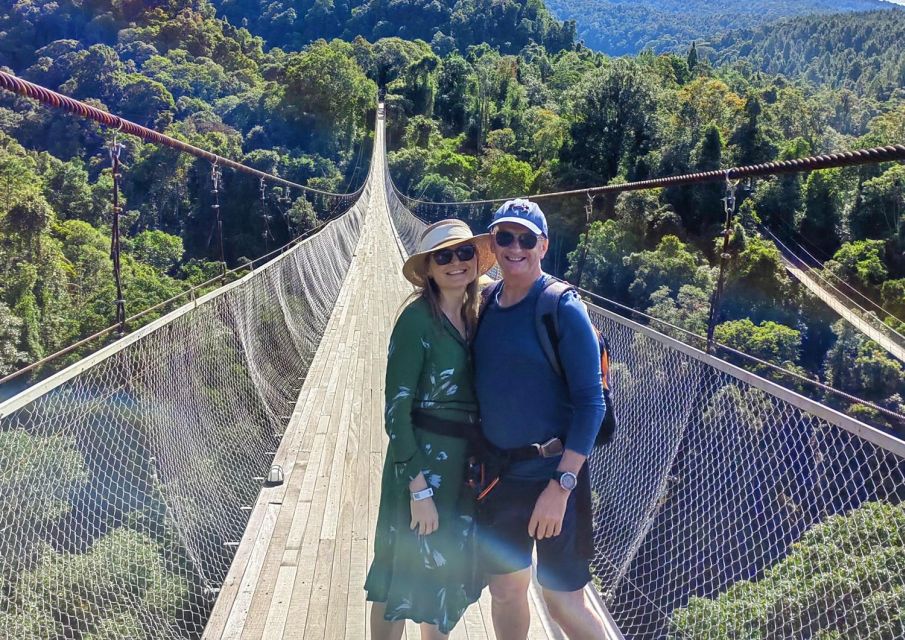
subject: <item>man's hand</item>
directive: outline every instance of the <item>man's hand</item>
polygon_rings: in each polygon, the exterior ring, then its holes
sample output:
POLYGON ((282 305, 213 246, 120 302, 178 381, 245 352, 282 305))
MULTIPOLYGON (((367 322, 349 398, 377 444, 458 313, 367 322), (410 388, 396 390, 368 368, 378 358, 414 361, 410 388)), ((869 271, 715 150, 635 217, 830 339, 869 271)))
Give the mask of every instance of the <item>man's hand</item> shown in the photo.
POLYGON ((566 509, 569 493, 561 488, 557 483, 551 481, 538 498, 531 516, 528 527, 528 532, 530 536, 538 540, 558 536, 561 532, 563 519, 566 509))

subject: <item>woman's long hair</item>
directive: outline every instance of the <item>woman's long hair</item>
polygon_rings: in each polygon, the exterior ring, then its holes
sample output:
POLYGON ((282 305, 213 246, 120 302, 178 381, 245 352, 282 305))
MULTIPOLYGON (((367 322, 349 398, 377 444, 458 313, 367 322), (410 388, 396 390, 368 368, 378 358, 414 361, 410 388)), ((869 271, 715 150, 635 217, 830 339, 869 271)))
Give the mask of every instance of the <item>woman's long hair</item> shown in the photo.
MULTIPOLYGON (((479 274, 466 288, 466 293, 461 312, 465 326, 467 339, 472 339, 476 328, 480 304, 480 294, 478 286, 479 274)), ((420 298, 424 298, 429 304, 432 314, 436 321, 442 322, 443 314, 440 304, 440 293, 438 285, 432 278, 426 276, 427 286, 417 288, 403 303, 401 309, 420 298)), ((425 260, 430 260, 430 255, 425 255, 425 260)))

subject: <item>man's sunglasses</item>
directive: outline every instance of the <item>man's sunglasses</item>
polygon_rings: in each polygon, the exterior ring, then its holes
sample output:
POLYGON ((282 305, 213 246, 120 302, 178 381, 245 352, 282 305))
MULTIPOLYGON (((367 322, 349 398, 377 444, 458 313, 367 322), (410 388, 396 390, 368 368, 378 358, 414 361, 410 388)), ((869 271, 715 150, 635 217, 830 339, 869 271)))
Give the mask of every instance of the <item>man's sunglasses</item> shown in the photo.
POLYGON ((442 266, 449 264, 451 262, 454 254, 461 262, 466 262, 472 260, 476 253, 476 247, 471 244, 465 244, 452 249, 441 249, 431 254, 433 260, 437 265, 442 266))
POLYGON ((534 249, 538 241, 538 237, 536 234, 529 232, 522 233, 517 236, 509 231, 499 230, 493 234, 494 240, 497 245, 501 247, 509 247, 517 237, 518 243, 522 249, 527 250, 534 249))

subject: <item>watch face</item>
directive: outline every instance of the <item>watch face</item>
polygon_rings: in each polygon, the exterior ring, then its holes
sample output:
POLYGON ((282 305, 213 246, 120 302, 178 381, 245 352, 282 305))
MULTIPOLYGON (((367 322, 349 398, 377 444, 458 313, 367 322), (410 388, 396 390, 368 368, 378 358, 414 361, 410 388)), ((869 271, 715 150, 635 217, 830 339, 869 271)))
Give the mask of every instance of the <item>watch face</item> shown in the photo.
POLYGON ((577 485, 577 479, 576 475, 570 472, 564 472, 561 476, 559 481, 562 488, 570 491, 574 489, 577 485))

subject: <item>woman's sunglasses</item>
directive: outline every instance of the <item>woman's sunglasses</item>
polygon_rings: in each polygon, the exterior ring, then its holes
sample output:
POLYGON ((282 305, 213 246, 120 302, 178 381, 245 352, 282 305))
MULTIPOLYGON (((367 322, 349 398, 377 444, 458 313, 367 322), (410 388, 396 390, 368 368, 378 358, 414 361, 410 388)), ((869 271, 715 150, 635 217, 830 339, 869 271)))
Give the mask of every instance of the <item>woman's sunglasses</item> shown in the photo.
POLYGON ((472 260, 476 253, 476 247, 471 244, 465 244, 452 249, 443 249, 436 251, 431 254, 433 260, 437 265, 442 266, 449 264, 451 262, 454 254, 461 262, 466 262, 472 260))
POLYGON ((494 240, 497 245, 501 247, 509 247, 517 237, 519 246, 525 250, 529 250, 534 249, 538 241, 538 235, 528 232, 517 235, 509 231, 499 230, 493 234, 494 240))

